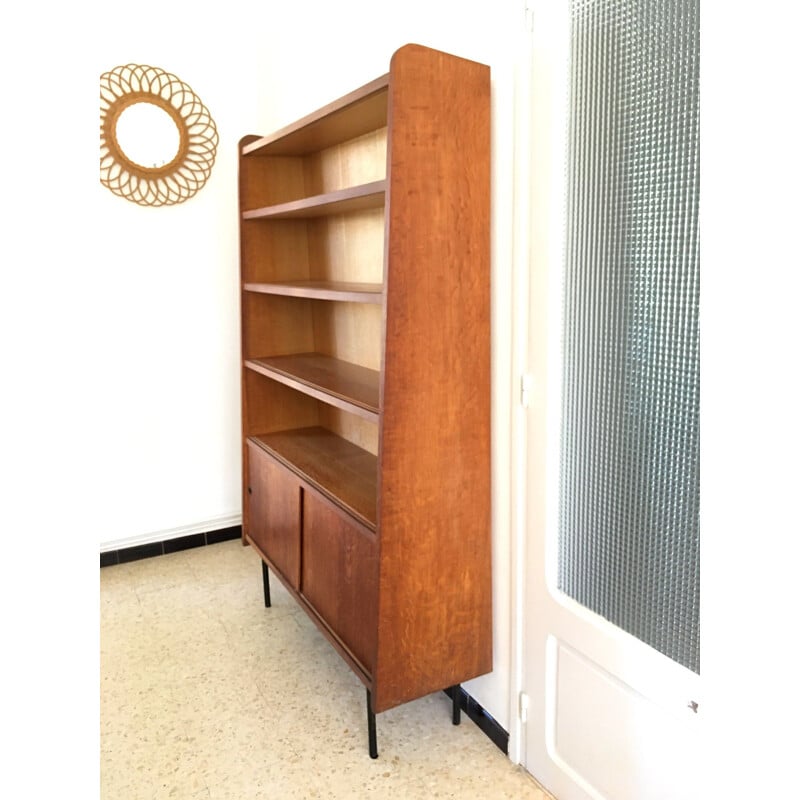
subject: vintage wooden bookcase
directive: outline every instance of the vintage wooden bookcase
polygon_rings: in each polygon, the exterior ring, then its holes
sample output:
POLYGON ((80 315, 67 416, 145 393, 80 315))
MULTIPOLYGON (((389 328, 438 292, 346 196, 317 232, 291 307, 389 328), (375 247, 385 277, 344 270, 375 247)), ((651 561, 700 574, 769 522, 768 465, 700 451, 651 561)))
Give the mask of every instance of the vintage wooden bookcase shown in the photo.
POLYGON ((370 755, 376 757, 375 714, 421 696, 454 686, 454 723, 458 718, 459 684, 492 670, 490 466, 490 71, 485 65, 417 45, 405 45, 393 55, 388 73, 270 136, 245 136, 240 145, 241 315, 243 476, 243 537, 263 558, 266 602, 269 606, 269 566, 366 686, 370 755))

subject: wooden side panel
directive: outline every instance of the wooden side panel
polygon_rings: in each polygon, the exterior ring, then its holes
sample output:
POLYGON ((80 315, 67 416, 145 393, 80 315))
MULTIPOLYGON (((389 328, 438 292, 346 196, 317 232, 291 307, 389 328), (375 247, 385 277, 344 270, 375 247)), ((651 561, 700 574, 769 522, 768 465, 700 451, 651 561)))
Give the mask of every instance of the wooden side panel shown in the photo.
POLYGON ((303 158, 287 157, 241 156, 241 151, 250 137, 247 137, 240 142, 240 176, 239 180, 240 206, 242 211, 284 202, 302 197, 305 193, 304 175, 305 165, 303 158))
POLYGON ((410 44, 395 53, 390 72, 387 215, 385 330, 379 482, 380 584, 378 650, 374 702, 376 712, 487 672, 492 668, 490 452, 490 78, 487 66, 410 44))
POLYGON ((366 671, 371 674, 374 662, 377 610, 377 557, 375 536, 306 490, 303 494, 303 552, 301 593, 366 671))
MULTIPOLYGON (((307 279, 309 275, 307 225, 305 221, 248 222, 241 219, 241 212, 292 197, 301 196, 304 190, 303 160, 299 158, 244 157, 242 150, 257 140, 256 136, 246 136, 239 142, 240 282, 307 279)), ((250 448, 245 445, 248 436, 283 428, 317 424, 318 420, 317 404, 309 398, 301 398, 298 403, 292 403, 287 389, 241 368, 242 493, 243 544, 251 531, 251 497, 247 490, 250 479, 250 448)), ((275 331, 259 309, 259 300, 243 290, 240 294, 240 337, 242 362, 253 354, 260 355, 291 351, 301 347, 303 334, 295 317, 305 316, 307 330, 311 323, 311 310, 307 303, 294 314, 283 306, 282 324, 275 331)), ((312 340, 309 332, 305 341, 312 340)))
POLYGON ((312 326, 312 301, 304 298, 295 298, 245 292, 242 296, 242 359, 294 354, 314 351, 314 340, 312 326))
POLYGON ((297 392, 292 389, 245 368, 243 381, 246 401, 243 423, 246 437, 263 433, 313 426, 319 424, 319 402, 315 399, 297 392))
POLYGON ((310 277, 309 266, 308 221, 304 220, 243 220, 241 224, 242 283, 306 279, 310 277))
POLYGON ((300 528, 301 524, 300 485, 297 479, 282 467, 278 465, 258 447, 248 441, 249 461, 249 472, 247 490, 250 498, 249 509, 248 534, 293 589, 298 590, 300 577, 300 528))

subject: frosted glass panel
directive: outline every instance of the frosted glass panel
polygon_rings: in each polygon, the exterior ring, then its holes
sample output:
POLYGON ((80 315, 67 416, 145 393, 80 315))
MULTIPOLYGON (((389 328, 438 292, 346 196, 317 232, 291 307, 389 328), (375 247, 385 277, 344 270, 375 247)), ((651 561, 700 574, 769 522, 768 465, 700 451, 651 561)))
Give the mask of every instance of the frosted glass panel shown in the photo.
POLYGON ((565 274, 559 588, 568 595, 681 664, 699 673, 699 262, 698 243, 699 151, 699 1, 573 0, 572 8, 572 47, 568 173, 569 196, 565 274))

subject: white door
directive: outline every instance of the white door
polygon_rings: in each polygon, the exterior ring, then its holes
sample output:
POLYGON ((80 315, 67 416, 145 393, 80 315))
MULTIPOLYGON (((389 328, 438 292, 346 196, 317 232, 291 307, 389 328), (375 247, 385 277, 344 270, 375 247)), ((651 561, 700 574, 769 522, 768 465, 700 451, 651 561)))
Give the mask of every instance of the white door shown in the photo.
MULTIPOLYGON (((577 593, 566 586, 565 573, 590 574, 600 560, 613 559, 610 574, 617 575, 605 593, 631 588, 624 583, 642 579, 642 571, 626 572, 626 563, 648 559, 633 542, 624 558, 590 541, 564 544, 560 529, 564 496, 560 483, 564 461, 562 429, 563 416, 562 379, 581 380, 564 360, 563 301, 566 248, 568 203, 567 138, 582 126, 596 127, 605 110, 594 108, 569 131, 570 102, 576 107, 569 74, 578 58, 598 61, 599 80, 621 74, 620 48, 603 43, 603 30, 590 31, 591 25, 608 28, 608 19, 590 17, 604 3, 624 15, 648 14, 653 6, 671 7, 677 15, 692 3, 674 3, 547 0, 534 5, 529 78, 531 159, 529 296, 526 331, 520 331, 529 378, 522 436, 521 481, 526 490, 525 517, 526 538, 521 702, 520 755, 523 765, 559 800, 688 800, 698 797, 699 726, 703 711, 697 665, 689 668, 611 621, 616 600, 599 597, 600 613, 574 598, 577 593), (574 13, 588 14, 582 33, 576 34, 574 13)), ((633 504, 635 517, 637 500, 617 491, 617 484, 597 479, 614 457, 600 449, 577 479, 596 482, 601 503, 633 504)), ((590 409, 604 390, 594 377, 574 398, 589 418, 612 412, 606 407, 590 409)), ((597 130, 589 132, 577 157, 600 163, 631 143, 616 142, 610 154, 595 146, 597 130)), ((577 330, 577 339, 596 337, 600 348, 624 338, 630 318, 611 331, 577 330)), ((611 106, 617 89, 603 91, 584 86, 590 105, 611 106)), ((603 214, 618 193, 614 187, 594 208, 592 197, 581 199, 589 216, 603 214)), ((588 301, 600 307, 614 290, 613 283, 586 285, 597 295, 588 301)), ((666 585, 640 587, 644 603, 671 589, 666 585)), ((591 308, 584 327, 607 325, 591 308)), ((660 229, 660 249, 672 247, 660 229)), ((645 19, 646 36, 659 28, 645 19)), ((593 514, 584 507, 574 512, 579 517, 593 514)), ((686 25, 679 18, 675 23, 684 36, 686 25)), ((603 171, 594 195, 603 192, 602 180, 603 171)), ((583 524, 591 538, 593 521, 583 524)), ((594 226, 592 217, 581 224, 594 226)))

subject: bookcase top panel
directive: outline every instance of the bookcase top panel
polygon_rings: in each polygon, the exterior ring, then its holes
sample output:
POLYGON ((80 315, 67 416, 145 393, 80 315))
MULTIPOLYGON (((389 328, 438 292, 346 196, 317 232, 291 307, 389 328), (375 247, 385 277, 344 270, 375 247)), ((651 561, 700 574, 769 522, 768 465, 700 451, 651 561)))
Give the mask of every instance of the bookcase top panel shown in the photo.
POLYGON ((297 121, 267 136, 245 145, 242 149, 242 156, 270 156, 303 155, 319 151, 338 143, 352 139, 387 125, 387 116, 389 75, 387 74, 369 83, 297 121))

